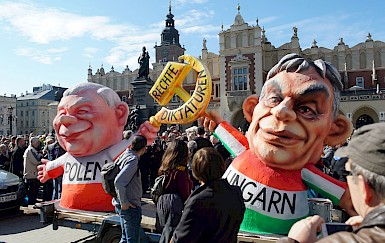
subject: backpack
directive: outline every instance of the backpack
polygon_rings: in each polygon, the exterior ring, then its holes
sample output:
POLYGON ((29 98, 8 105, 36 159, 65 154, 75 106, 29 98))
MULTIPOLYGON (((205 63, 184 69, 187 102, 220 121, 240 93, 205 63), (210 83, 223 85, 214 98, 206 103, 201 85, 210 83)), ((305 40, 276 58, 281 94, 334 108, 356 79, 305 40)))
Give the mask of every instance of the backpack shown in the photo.
POLYGON ((117 196, 114 183, 116 177, 119 173, 121 169, 120 170, 120 165, 121 163, 119 159, 118 161, 114 162, 109 162, 104 165, 103 166, 101 170, 101 179, 103 188, 105 192, 113 197, 117 196))
MULTIPOLYGON (((113 197, 117 197, 117 195, 115 189, 115 179, 120 172, 121 171, 120 167, 122 163, 126 162, 126 156, 122 154, 116 161, 106 163, 101 169, 101 176, 102 186, 105 192, 113 197)), ((131 179, 129 183, 131 182, 135 175, 138 175, 139 166, 138 165, 136 172, 134 175, 131 179)))
POLYGON ((162 194, 164 194, 166 184, 165 186, 165 184, 166 174, 163 174, 159 176, 155 179, 155 182, 152 188, 150 194, 153 201, 156 204, 159 198, 162 194))

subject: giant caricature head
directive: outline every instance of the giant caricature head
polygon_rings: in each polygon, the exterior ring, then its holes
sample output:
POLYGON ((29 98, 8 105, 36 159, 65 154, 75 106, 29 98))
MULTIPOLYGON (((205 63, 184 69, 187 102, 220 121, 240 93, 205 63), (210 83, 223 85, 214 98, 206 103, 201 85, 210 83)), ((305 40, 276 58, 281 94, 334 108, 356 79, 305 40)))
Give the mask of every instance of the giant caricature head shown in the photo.
POLYGON ((255 154, 270 167, 289 170, 295 170, 303 168, 306 163, 315 163, 319 161, 324 144, 335 145, 342 143, 350 136, 352 129, 351 123, 345 116, 338 114, 340 97, 342 85, 338 71, 329 63, 322 60, 308 61, 296 54, 289 54, 282 58, 270 71, 267 76, 267 80, 262 89, 260 97, 250 96, 244 102, 243 106, 244 114, 250 125, 247 135, 251 151, 255 154))
POLYGON ((53 123, 60 145, 69 153, 74 156, 80 157, 95 154, 108 147, 121 141, 122 137, 122 133, 128 117, 129 111, 128 105, 120 100, 119 96, 110 88, 94 83, 84 83, 66 90, 58 106, 57 113, 53 123))

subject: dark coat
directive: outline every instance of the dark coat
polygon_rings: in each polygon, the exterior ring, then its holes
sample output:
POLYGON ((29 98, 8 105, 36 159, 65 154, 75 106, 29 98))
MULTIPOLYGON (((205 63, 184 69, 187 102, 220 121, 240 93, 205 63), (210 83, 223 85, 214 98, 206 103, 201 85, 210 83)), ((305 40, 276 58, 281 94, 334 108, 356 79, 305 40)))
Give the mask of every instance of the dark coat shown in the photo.
POLYGON ((52 161, 53 160, 54 160, 66 153, 66 151, 62 148, 58 142, 59 141, 55 141, 55 142, 49 145, 48 144, 48 148, 47 159, 52 161))
POLYGON ((220 141, 214 145, 214 149, 221 155, 224 161, 229 158, 231 154, 230 154, 223 144, 220 141))
POLYGON ((213 182, 207 183, 195 190, 186 202, 181 220, 176 229, 173 236, 173 242, 237 242, 237 235, 244 215, 245 209, 241 191, 239 187, 231 185, 224 178, 213 182))
POLYGON ((17 175, 22 178, 23 177, 23 173, 24 153, 26 149, 25 147, 19 147, 17 146, 15 150, 13 152, 11 157, 10 172, 11 172, 17 175))
POLYGON ((197 145, 197 149, 195 150, 198 150, 205 147, 210 147, 212 148, 213 146, 210 140, 206 138, 202 137, 197 137, 193 140, 195 141, 197 145))

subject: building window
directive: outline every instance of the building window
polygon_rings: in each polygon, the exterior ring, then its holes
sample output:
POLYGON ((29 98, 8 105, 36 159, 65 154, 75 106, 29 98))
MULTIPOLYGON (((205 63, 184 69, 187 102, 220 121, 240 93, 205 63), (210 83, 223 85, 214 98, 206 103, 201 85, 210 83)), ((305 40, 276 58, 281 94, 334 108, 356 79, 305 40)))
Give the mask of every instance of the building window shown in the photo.
POLYGON ((242 35, 240 34, 239 33, 236 37, 236 47, 242 47, 243 46, 242 43, 242 35))
POLYGON ((361 54, 360 52, 360 69, 365 69, 367 65, 366 64, 366 55, 363 51, 361 54))
POLYGON ((225 36, 225 49, 230 49, 231 47, 231 40, 229 36, 225 36))
POLYGON ((364 88, 364 78, 362 77, 356 77, 356 86, 358 86, 364 88))
POLYGON ((23 117, 23 111, 21 109, 20 114, 20 116, 23 117))
POLYGON ((127 97, 126 96, 122 96, 122 101, 125 102, 127 101, 127 97))
POLYGON ((29 113, 27 109, 26 114, 26 116, 29 116, 29 113))
POLYGON ((239 67, 241 68, 234 68, 233 71, 233 89, 234 91, 241 90, 247 90, 248 76, 248 68, 244 67, 239 67))
POLYGON ((220 97, 220 87, 219 83, 214 83, 214 86, 213 99, 219 99, 220 97))
POLYGON ((248 37, 248 46, 254 46, 254 34, 252 33, 250 33, 248 37))
POLYGON ((176 94, 172 97, 171 102, 175 103, 179 102, 180 98, 179 100, 178 95, 176 95, 176 94))

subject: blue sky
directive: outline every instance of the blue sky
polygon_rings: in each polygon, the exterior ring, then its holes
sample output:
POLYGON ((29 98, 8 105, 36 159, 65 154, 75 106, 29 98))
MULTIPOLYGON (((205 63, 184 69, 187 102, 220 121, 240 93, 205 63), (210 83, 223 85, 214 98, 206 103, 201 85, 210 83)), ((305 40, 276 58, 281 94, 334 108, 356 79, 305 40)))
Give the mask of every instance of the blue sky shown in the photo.
MULTIPOLYGON (((108 72, 113 65, 116 72, 122 72, 127 64, 132 71, 138 68, 137 59, 141 51, 142 46, 146 46, 150 53, 150 63, 155 61, 154 47, 155 43, 160 43, 160 36, 168 10, 169 0, 142 0, 138 1, 116 0, 105 1, 97 0, 50 0, 10 1, 0 0, 0 94, 14 94, 18 96, 26 91, 32 92, 32 87, 44 84, 60 85, 66 87, 87 81, 87 69, 90 64, 94 73, 102 64, 108 72)), ((271 43, 277 47, 291 40, 293 26, 298 27, 298 35, 302 49, 311 47, 313 39, 317 40, 318 46, 329 48, 336 46, 341 36, 350 47, 365 41, 367 33, 370 32, 374 40, 385 41, 385 18, 383 14, 384 2, 379 0, 355 1, 340 0, 308 1, 298 0, 294 1, 226 0, 172 0, 172 12, 175 16, 175 24, 180 34, 180 43, 185 46, 187 54, 197 56, 201 55, 202 39, 206 37, 208 50, 218 54, 218 35, 222 24, 226 30, 232 24, 237 13, 237 4, 240 3, 242 17, 250 25, 255 25, 258 17, 260 26, 265 28, 267 37, 271 43)))

